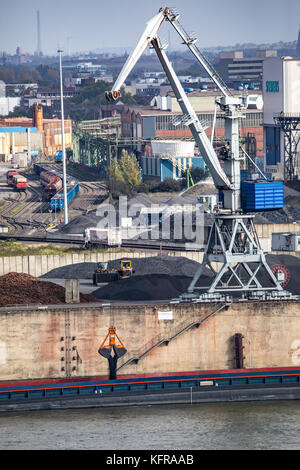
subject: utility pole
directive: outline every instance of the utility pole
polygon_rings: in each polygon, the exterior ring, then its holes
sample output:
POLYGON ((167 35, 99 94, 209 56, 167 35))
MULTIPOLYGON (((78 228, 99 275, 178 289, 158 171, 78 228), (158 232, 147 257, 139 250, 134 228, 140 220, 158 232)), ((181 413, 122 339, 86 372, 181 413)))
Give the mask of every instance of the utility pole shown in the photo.
POLYGON ((67 189, 66 166, 66 157, 65 146, 64 123, 64 114, 63 97, 63 93, 62 70, 62 52, 64 52, 60 49, 58 50, 60 61, 59 59, 60 69, 60 83, 61 105, 61 123, 62 145, 62 149, 63 171, 63 183, 64 205, 64 225, 68 224, 68 210, 67 193, 67 189))

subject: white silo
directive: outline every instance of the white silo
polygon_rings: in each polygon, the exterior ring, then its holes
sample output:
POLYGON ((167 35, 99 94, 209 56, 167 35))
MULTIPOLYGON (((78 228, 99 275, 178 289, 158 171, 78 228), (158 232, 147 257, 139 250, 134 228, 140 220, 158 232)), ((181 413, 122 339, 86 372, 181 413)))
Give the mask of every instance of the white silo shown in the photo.
POLYGON ((194 141, 167 140, 152 140, 151 143, 153 156, 162 157, 194 157, 195 143, 194 141))

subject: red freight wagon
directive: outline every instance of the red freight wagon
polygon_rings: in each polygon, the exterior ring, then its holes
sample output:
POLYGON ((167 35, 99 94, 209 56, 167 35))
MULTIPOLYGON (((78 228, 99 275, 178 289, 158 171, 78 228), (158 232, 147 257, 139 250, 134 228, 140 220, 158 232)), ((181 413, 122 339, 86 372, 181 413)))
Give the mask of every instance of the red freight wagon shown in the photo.
POLYGON ((44 186, 45 194, 46 198, 50 198, 53 196, 62 189, 62 182, 61 178, 56 175, 46 171, 42 171, 40 175, 40 181, 43 186, 44 186))
POLYGON ((14 170, 11 170, 7 172, 7 184, 9 185, 13 185, 13 178, 14 176, 19 174, 18 172, 14 170))
POLYGON ((18 174, 13 176, 13 186, 18 190, 26 190, 27 186, 27 180, 25 177, 18 174))

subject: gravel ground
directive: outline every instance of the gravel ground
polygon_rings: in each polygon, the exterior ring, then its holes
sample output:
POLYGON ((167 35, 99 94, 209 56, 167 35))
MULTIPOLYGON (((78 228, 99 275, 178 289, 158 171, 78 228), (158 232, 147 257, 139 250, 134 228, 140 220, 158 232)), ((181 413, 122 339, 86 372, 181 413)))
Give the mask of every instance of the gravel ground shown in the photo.
MULTIPOLYGON (((128 200, 128 212, 134 205, 138 207, 132 211, 138 215, 139 211, 142 207, 151 207, 151 205, 160 205, 161 207, 174 205, 197 204, 197 198, 195 195, 177 196, 159 196, 161 197, 150 196, 144 193, 139 193, 128 200)), ((97 210, 91 211, 86 215, 79 216, 73 219, 65 226, 59 228, 59 233, 70 234, 84 234, 85 229, 96 226, 102 220, 103 216, 97 215, 97 210)), ((101 207, 101 211, 104 211, 105 207, 110 207, 104 203, 101 207)), ((118 203, 115 207, 118 223, 118 203)), ((104 213, 104 217, 108 216, 104 213)))

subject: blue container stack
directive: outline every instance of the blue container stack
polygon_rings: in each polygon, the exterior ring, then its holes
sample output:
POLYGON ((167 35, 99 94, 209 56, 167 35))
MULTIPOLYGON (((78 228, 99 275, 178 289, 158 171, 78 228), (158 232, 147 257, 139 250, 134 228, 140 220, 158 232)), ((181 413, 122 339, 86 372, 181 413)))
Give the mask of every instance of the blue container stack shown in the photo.
MULTIPOLYGON (((50 199, 50 207, 51 209, 60 210, 64 208, 64 199, 63 190, 50 199)), ((69 187, 67 190, 67 201, 68 203, 78 194, 79 190, 79 185, 78 183, 73 186, 74 187, 69 187)))
POLYGON ((284 193, 283 182, 277 182, 262 180, 258 180, 254 181, 241 181, 241 200, 242 208, 245 212, 252 211, 262 211, 275 209, 279 209, 284 207, 284 193))

